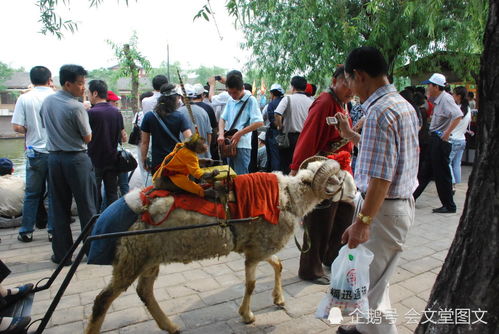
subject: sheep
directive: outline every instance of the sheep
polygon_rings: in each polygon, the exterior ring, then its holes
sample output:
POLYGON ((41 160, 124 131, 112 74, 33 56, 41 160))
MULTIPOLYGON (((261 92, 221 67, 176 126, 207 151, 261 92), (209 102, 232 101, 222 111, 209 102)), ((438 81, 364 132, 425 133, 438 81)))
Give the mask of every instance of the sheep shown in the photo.
MULTIPOLYGON (((162 311, 153 294, 153 284, 159 273, 159 265, 175 262, 188 263, 192 261, 224 256, 233 251, 245 255, 245 293, 239 310, 243 323, 252 323, 256 319, 250 308, 250 299, 255 286, 255 273, 258 262, 266 261, 274 268, 275 280, 272 294, 274 305, 284 306, 281 282, 282 263, 275 254, 285 246, 293 232, 295 225, 318 204, 326 199, 353 201, 356 190, 351 174, 340 169, 339 164, 333 160, 310 162, 294 176, 286 176, 276 171, 279 189, 279 201, 280 211, 278 224, 265 223, 262 218, 252 222, 235 224, 228 228, 219 226, 154 234, 133 236, 122 238, 116 252, 111 282, 98 295, 95 299, 92 313, 85 334, 99 334, 106 313, 112 302, 138 278, 137 292, 160 328, 172 334, 179 333, 179 329, 162 311)), ((154 227, 138 221, 129 230, 135 230, 199 224, 212 222, 216 219, 194 212, 175 208, 161 225, 154 227)), ((163 218, 173 202, 172 197, 163 197, 153 201, 148 210, 156 222, 163 218)), ((125 197, 126 204, 137 213, 142 213, 144 209, 139 198, 139 191, 135 190, 125 197)))

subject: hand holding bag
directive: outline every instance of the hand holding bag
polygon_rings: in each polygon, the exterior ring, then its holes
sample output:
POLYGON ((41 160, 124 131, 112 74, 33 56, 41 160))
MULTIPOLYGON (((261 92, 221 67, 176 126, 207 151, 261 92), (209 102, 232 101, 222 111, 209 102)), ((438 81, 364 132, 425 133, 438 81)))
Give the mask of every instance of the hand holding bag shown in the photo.
POLYGON ((229 157, 229 158, 233 157, 237 155, 237 144, 232 144, 232 137, 238 130, 235 126, 243 111, 249 99, 248 97, 244 102, 234 120, 230 128, 224 134, 224 142, 221 144, 219 144, 219 148, 221 157, 224 158, 229 157))
POLYGON ((340 309, 342 314, 346 316, 351 314, 355 311, 367 316, 369 313, 369 304, 367 296, 369 289, 369 267, 374 257, 373 253, 362 244, 353 249, 348 248, 348 245, 343 246, 333 263, 331 269, 330 291, 324 297, 318 307, 315 316, 318 318, 327 318, 340 309), (338 308, 332 311, 330 311, 334 308, 338 308))

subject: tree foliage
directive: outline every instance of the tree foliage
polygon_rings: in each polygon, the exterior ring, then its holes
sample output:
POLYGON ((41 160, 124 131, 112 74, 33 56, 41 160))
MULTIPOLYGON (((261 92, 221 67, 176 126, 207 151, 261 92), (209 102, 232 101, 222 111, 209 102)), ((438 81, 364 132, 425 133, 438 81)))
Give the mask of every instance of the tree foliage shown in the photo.
MULTIPOLYGON (((321 82, 330 77, 336 65, 342 63, 351 49, 363 45, 375 46, 381 49, 388 61, 391 75, 396 67, 441 50, 452 51, 463 53, 481 53, 482 49, 481 38, 486 20, 487 4, 480 0, 453 1, 449 0, 293 0, 283 1, 248 0, 228 0, 226 8, 242 28, 246 39, 243 46, 253 51, 253 57, 250 62, 250 66, 260 69, 270 77, 287 79, 294 74, 305 74, 311 81, 321 82)), ((462 74, 469 77, 469 69, 461 69, 462 74)), ((409 72, 417 72, 419 68, 411 67, 409 72)), ((478 68, 478 63, 473 63, 471 70, 478 68)), ((456 66, 459 67, 459 60, 453 59, 456 66)))
POLYGON ((96 69, 89 71, 88 76, 89 79, 95 79, 102 80, 106 82, 108 86, 108 89, 117 92, 117 82, 119 78, 120 77, 119 72, 111 70, 112 69, 102 68, 98 68, 100 69, 96 69))
POLYGON ((128 43, 120 45, 108 40, 108 44, 112 47, 119 65, 118 76, 121 77, 130 77, 132 84, 131 94, 132 100, 132 110, 137 113, 139 109, 138 102, 139 78, 140 71, 142 68, 145 72, 149 72, 151 68, 150 62, 142 55, 137 46, 138 38, 136 33, 134 31, 128 43))
POLYGON ((15 70, 8 65, 2 62, 0 62, 0 90, 5 89, 4 82, 9 79, 14 71, 15 70))

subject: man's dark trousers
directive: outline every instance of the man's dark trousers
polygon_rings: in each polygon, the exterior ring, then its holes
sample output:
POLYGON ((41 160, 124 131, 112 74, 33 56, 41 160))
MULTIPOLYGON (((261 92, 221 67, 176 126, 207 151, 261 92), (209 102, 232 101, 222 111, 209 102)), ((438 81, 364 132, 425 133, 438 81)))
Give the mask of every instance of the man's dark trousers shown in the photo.
POLYGON ((303 249, 311 248, 308 252, 301 254, 299 270, 298 274, 301 279, 308 280, 313 280, 325 276, 323 265, 330 266, 337 256, 342 246, 341 239, 344 232, 352 223, 354 213, 354 209, 353 205, 343 202, 333 202, 326 200, 321 203, 310 213, 304 217, 303 222, 304 228, 308 228, 310 239, 309 241, 304 234, 303 249))
POLYGON ((108 206, 118 199, 118 194, 117 192, 118 188, 118 175, 120 174, 111 167, 107 167, 105 168, 95 168, 95 173, 98 197, 98 209, 102 208, 102 211, 108 206), (104 182, 105 197, 106 201, 104 208, 102 202, 101 190, 102 182, 104 182))
POLYGON ((300 133, 298 132, 291 132, 287 134, 289 141, 289 146, 288 148, 280 149, 280 151, 281 171, 285 174, 289 174, 290 170, 290 165, 292 162, 294 152, 300 133))
POLYGON ((82 230, 93 215, 97 214, 97 190, 95 180, 95 175, 91 161, 85 151, 81 152, 50 152, 48 161, 49 165, 49 218, 52 222, 53 230, 53 236, 52 247, 56 261, 61 261, 74 242, 73 241, 70 225, 72 195, 75 198, 82 230))
POLYGON ((432 134, 430 138, 430 144, 429 153, 430 155, 420 171, 418 177, 419 185, 414 194, 415 200, 419 197, 433 177, 435 182, 439 198, 443 206, 450 210, 456 210, 456 205, 453 199, 452 188, 452 176, 449 164, 450 159, 449 158, 452 146, 449 142, 444 141, 436 134, 432 134))

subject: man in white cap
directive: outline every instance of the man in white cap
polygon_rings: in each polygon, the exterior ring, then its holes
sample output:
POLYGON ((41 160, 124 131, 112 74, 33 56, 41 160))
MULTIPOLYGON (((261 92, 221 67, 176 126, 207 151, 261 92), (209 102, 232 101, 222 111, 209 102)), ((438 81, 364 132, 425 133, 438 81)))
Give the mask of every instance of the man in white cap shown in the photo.
POLYGON ((449 158, 452 146, 449 140, 454 129, 459 123, 462 118, 463 114, 451 95, 445 93, 446 80, 445 76, 439 73, 434 73, 430 78, 421 84, 427 84, 427 92, 430 98, 434 99, 434 109, 429 131, 431 135, 429 155, 426 162, 420 169, 418 177, 419 185, 414 194, 415 200, 419 197, 433 177, 435 181, 438 195, 442 205, 440 208, 433 209, 433 213, 456 213, 456 206, 453 199, 452 186, 452 176, 449 164, 449 158))
MULTIPOLYGON (((195 134, 196 132, 195 126, 192 118, 193 116, 194 120, 197 126, 200 136, 206 139, 208 146, 210 146, 211 140, 212 128, 209 117, 206 111, 201 107, 191 102, 198 96, 195 89, 191 84, 186 84, 185 87, 187 97, 191 103, 192 117, 191 116, 186 106, 184 105, 177 110, 180 112, 188 119, 192 133, 195 134)), ((204 158, 211 159, 211 155, 209 149, 206 153, 202 154, 198 154, 199 158, 204 158)), ((181 140, 184 140, 183 136, 181 136, 181 140)))

